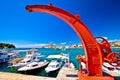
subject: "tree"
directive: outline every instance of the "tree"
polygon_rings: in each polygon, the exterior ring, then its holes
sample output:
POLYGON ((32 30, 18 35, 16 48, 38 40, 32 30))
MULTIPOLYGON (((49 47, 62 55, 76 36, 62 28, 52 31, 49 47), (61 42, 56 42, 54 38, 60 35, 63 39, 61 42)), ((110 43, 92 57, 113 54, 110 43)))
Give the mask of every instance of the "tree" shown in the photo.
POLYGON ((0 48, 6 48, 4 47, 9 48, 16 48, 15 45, 7 43, 0 43, 0 48))

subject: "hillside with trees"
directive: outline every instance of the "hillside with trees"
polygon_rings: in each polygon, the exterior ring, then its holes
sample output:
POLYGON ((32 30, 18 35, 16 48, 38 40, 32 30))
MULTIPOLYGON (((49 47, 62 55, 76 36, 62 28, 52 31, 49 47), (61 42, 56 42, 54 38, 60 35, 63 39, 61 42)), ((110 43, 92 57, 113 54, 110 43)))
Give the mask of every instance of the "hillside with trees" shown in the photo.
POLYGON ((0 43, 0 48, 16 48, 15 45, 7 43, 0 43))

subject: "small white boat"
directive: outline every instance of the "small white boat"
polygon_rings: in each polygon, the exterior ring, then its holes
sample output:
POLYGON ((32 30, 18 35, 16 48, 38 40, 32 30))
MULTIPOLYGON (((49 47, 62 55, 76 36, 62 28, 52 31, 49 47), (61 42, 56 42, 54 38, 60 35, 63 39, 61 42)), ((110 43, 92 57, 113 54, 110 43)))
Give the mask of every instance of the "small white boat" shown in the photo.
MULTIPOLYGON (((115 72, 119 70, 118 68, 120 67, 116 67, 111 65, 107 62, 104 62, 102 66, 102 68, 103 72, 114 71, 115 72)), ((86 66, 85 63, 81 62, 82 68, 84 70, 86 70, 86 66)))
POLYGON ((114 71, 119 70, 119 67, 114 67, 118 64, 115 63, 111 63, 113 64, 111 66, 108 62, 104 62, 102 67, 103 69, 103 71, 114 71), (113 65, 114 65, 114 66, 113 67, 113 65))
POLYGON ((48 68, 45 68, 46 73, 48 73, 59 70, 61 68, 62 64, 62 62, 57 60, 52 60, 47 67, 48 68))
POLYGON ((44 60, 46 61, 37 62, 33 62, 29 64, 28 64, 25 66, 18 69, 19 72, 30 71, 38 69, 43 67, 47 65, 48 63, 48 61, 44 60))
POLYGON ((69 59, 68 54, 61 53, 58 55, 50 55, 46 58, 51 59, 59 59, 64 60, 69 59))

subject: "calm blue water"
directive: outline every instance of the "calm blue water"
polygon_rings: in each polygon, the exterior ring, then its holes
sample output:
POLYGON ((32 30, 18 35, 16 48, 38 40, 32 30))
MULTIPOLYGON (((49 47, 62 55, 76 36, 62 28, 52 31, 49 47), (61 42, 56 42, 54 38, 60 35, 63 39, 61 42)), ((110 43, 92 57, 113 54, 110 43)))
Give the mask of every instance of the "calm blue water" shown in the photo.
MULTIPOLYGON (((54 54, 52 55, 56 54, 60 54, 62 52, 66 54, 69 53, 71 63, 72 62, 73 62, 77 70, 78 68, 79 70, 79 64, 77 60, 76 61, 76 56, 80 54, 80 55, 84 55, 84 51, 83 48, 79 48, 69 49, 64 50, 60 49, 56 49, 48 48, 49 49, 45 48, 36 48, 38 51, 39 52, 43 55, 45 55, 47 57, 49 55, 54 54)), ((2 63, 4 64, 0 64, 0 71, 7 72, 19 73, 15 70, 11 69, 9 69, 7 68, 9 64, 7 63, 2 63)), ((39 73, 35 74, 36 75, 37 75, 40 76, 38 75, 43 76, 48 76, 50 75, 46 75, 44 69, 42 70, 40 70, 39 73)), ((120 52, 120 48, 112 48, 112 51, 115 52, 120 52)), ((26 52, 20 52, 19 55, 20 53, 19 57, 24 57, 26 54, 26 52)), ((28 50, 31 48, 17 48, 14 50, 28 50)), ((50 77, 55 77, 57 76, 53 76, 53 75, 50 77)), ((119 80, 117 76, 116 80, 119 80)))

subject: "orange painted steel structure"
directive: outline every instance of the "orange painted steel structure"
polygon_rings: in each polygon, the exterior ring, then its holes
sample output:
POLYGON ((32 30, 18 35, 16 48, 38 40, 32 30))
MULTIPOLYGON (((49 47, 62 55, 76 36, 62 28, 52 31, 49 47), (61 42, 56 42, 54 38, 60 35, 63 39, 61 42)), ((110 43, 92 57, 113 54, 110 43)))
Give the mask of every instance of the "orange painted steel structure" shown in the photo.
POLYGON ((110 53, 112 53, 110 47, 109 43, 103 38, 99 37, 96 38, 101 38, 103 41, 100 43, 98 43, 89 30, 82 22, 82 21, 79 20, 80 15, 79 14, 75 15, 73 15, 66 11, 59 8, 54 7, 52 4, 48 4, 50 5, 30 5, 26 6, 26 10, 29 12, 42 12, 46 13, 51 14, 61 19, 67 23, 67 24, 71 26, 72 29, 76 32, 82 43, 84 50, 85 55, 85 59, 84 59, 80 56, 77 57, 78 61, 80 62, 84 62, 86 65, 86 72, 84 73, 82 73, 82 70, 79 70, 78 73, 79 80, 115 80, 112 77, 108 76, 103 76, 102 67, 102 65, 105 60, 107 61, 107 59, 109 60, 107 57, 108 54, 110 53), (105 49, 107 53, 106 55, 104 55, 105 51, 102 50, 105 49), (105 59, 103 58, 106 57, 105 59))

